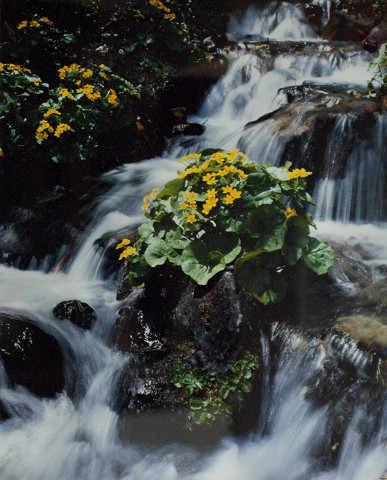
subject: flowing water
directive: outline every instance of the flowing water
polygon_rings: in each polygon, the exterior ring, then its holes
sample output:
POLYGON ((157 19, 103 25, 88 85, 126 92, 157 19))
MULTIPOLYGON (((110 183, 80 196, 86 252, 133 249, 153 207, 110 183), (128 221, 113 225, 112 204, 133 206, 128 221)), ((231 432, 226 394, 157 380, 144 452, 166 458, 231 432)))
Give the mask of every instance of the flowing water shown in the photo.
MULTIPOLYGON (((123 166, 104 175, 102 181, 109 185, 108 191, 96 199, 92 223, 79 241, 79 246, 65 272, 25 271, 0 265, 0 309, 4 312, 22 313, 49 328, 59 342, 72 346, 66 355, 68 381, 74 384, 72 399, 64 393, 53 400, 40 400, 21 387, 13 389, 8 386, 4 371, 0 367, 0 399, 12 418, 0 424, 0 480, 175 480, 184 478, 194 480, 278 480, 377 480, 387 469, 387 428, 382 399, 379 420, 364 437, 364 420, 369 417, 368 404, 359 405, 345 431, 342 448, 335 466, 328 467, 317 454, 325 443, 332 406, 315 406, 306 395, 308 382, 332 353, 343 354, 361 369, 369 361, 356 347, 341 344, 333 337, 321 343, 275 325, 262 341, 265 354, 261 417, 254 434, 244 439, 229 438, 213 449, 182 445, 152 445, 152 441, 139 443, 122 434, 121 418, 109 408, 116 376, 128 359, 106 345, 119 305, 115 298, 116 280, 103 278, 103 251, 95 246, 95 241, 106 233, 138 225, 142 220, 140 205, 143 196, 155 187, 160 187, 175 174, 177 158, 205 147, 240 148, 253 159, 265 163, 279 164, 285 146, 280 138, 265 122, 248 131, 243 128, 245 124, 285 104, 286 100, 279 89, 309 81, 325 84, 365 84, 370 75, 367 71, 369 56, 355 48, 343 53, 319 40, 298 7, 282 2, 281 8, 276 2, 261 11, 252 8, 230 20, 230 39, 269 37, 277 41, 306 40, 313 42, 314 54, 289 52, 279 53, 270 63, 244 49, 232 55, 228 71, 209 92, 200 110, 191 120, 206 124, 206 132, 202 137, 173 139, 162 157, 123 166), (74 298, 87 302, 97 312, 97 321, 91 331, 82 331, 68 322, 56 322, 51 311, 58 302, 74 298), (281 343, 280 357, 273 361, 272 344, 281 343)), ((316 214, 318 221, 318 236, 350 245, 360 245, 367 253, 366 260, 370 268, 387 265, 387 233, 383 200, 386 135, 386 118, 379 117, 372 141, 362 141, 350 153, 345 174, 340 180, 332 177, 339 149, 352 125, 351 115, 343 115, 330 133, 326 150, 326 170, 315 186, 316 214)), ((330 1, 313 2, 324 6, 327 17, 330 1)))

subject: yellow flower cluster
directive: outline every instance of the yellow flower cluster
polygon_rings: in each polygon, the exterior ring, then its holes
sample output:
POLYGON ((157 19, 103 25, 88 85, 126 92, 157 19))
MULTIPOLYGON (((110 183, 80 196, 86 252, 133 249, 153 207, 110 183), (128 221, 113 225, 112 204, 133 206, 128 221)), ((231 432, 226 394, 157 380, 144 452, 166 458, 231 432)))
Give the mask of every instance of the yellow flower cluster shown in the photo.
POLYGON ((62 123, 58 125, 55 131, 54 136, 58 137, 58 138, 65 132, 70 130, 71 128, 68 124, 62 123))
POLYGON ((117 100, 117 98, 118 98, 116 93, 115 90, 111 89, 109 91, 110 94, 108 98, 108 102, 114 106, 117 107, 119 104, 117 100))
POLYGON ((53 109, 50 109, 42 116, 46 118, 50 116, 56 114, 54 115, 58 115, 60 116, 61 114, 62 113, 57 110, 53 109))
POLYGON ((40 125, 38 128, 36 132, 36 137, 39 141, 39 139, 44 139, 48 138, 48 132, 51 133, 55 132, 54 131, 54 129, 51 125, 47 120, 42 120, 40 121, 40 125))
POLYGON ((182 163, 186 161, 186 160, 195 159, 199 159, 201 156, 201 154, 194 153, 185 156, 180 159, 177 163, 182 163))
POLYGON ((87 69, 83 74, 83 78, 85 78, 86 79, 91 77, 92 75, 93 77, 93 71, 91 69, 87 69))
POLYGON ((233 204, 235 200, 240 198, 242 192, 237 190, 237 189, 228 185, 224 187, 222 187, 222 189, 224 194, 226 194, 226 196, 224 200, 226 204, 233 204))
MULTIPOLYGON (((31 74, 31 70, 20 66, 20 65, 0 63, 0 72, 4 71, 4 69, 5 69, 12 72, 13 71, 17 71, 31 74)), ((39 80, 40 82, 42 81, 40 80, 39 80)))
MULTIPOLYGON (((33 20, 28 23, 28 22, 29 21, 25 20, 20 23, 19 24, 17 27, 18 30, 22 30, 24 28, 28 27, 28 26, 36 28, 40 27, 41 23, 36 20, 33 20)), ((41 20, 41 22, 46 24, 49 25, 53 25, 53 22, 46 17, 42 17, 41 20)))
POLYGON ((286 211, 284 213, 287 219, 288 218, 289 218, 293 216, 297 216, 296 210, 289 207, 288 207, 286 211))
POLYGON ((164 5, 160 0, 149 0, 149 4, 155 7, 164 12, 164 19, 173 20, 177 17, 176 16, 174 13, 169 13, 172 11, 164 5))
POLYGON ((74 71, 77 72, 83 72, 86 70, 83 68, 81 68, 81 66, 77 64, 74 63, 69 66, 65 66, 58 69, 60 79, 64 79, 66 77, 67 73, 70 73, 74 71))
POLYGON ((121 243, 120 243, 116 246, 116 250, 118 250, 124 248, 126 249, 122 251, 120 255, 119 260, 121 260, 128 257, 128 256, 132 256, 136 251, 136 248, 132 247, 127 248, 130 243, 130 240, 125 238, 126 239, 123 239, 121 243))
POLYGON ((142 210, 146 210, 150 205, 150 201, 151 202, 156 198, 158 194, 157 193, 159 190, 159 188, 154 188, 149 195, 144 196, 143 199, 144 203, 142 207, 142 210))
POLYGON ((70 99, 74 99, 74 96, 69 92, 67 88, 64 88, 60 90, 59 95, 59 96, 63 96, 68 98, 70 99))
POLYGON ((304 178, 312 174, 312 172, 308 172, 303 168, 301 169, 295 169, 290 172, 288 172, 288 177, 289 179, 304 178))
POLYGON ((4 155, 4 153, 1 147, 0 150, 0 157, 3 157, 4 155))
POLYGON ((86 95, 89 100, 94 101, 98 99, 101 99, 101 94, 99 91, 95 91, 94 93, 94 86, 89 84, 88 84, 81 88, 77 89, 77 93, 82 93, 86 95))

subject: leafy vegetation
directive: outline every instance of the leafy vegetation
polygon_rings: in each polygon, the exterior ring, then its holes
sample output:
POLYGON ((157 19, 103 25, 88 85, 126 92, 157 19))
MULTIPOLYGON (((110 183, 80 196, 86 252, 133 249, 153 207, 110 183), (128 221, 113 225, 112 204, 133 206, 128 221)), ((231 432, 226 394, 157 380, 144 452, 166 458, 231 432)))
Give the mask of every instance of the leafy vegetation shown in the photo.
POLYGON ((116 247, 122 250, 120 258, 129 260, 126 270, 126 278, 130 285, 139 286, 151 278, 153 268, 170 264, 178 267, 199 285, 206 285, 211 278, 229 265, 234 264, 236 282, 248 293, 264 304, 279 302, 285 295, 291 269, 297 262, 302 261, 318 275, 325 274, 333 262, 333 252, 329 245, 310 236, 310 228, 315 226, 307 208, 313 202, 306 190, 305 178, 311 174, 303 169, 289 171, 290 163, 281 168, 247 162, 247 157, 237 149, 229 152, 208 149, 182 158, 179 163, 185 163, 185 169, 178 173, 178 178, 167 183, 161 191, 156 188, 143 198, 145 215, 150 221, 141 225, 138 230, 139 238, 133 246, 127 238, 116 247))
POLYGON ((171 381, 174 386, 179 389, 183 389, 189 396, 189 404, 191 415, 191 423, 199 425, 210 424, 219 416, 226 424, 231 423, 231 418, 234 412, 240 409, 244 399, 244 395, 252 391, 252 382, 253 376, 259 365, 257 357, 249 352, 247 352, 238 360, 230 363, 227 367, 225 372, 221 374, 211 370, 202 370, 191 366, 182 360, 178 360, 172 365, 171 372, 171 381))
POLYGON ((367 88, 367 92, 368 96, 373 97, 377 96, 379 94, 385 94, 387 91, 387 41, 380 48, 378 57, 371 61, 369 68, 373 73, 373 77, 368 84, 367 88))

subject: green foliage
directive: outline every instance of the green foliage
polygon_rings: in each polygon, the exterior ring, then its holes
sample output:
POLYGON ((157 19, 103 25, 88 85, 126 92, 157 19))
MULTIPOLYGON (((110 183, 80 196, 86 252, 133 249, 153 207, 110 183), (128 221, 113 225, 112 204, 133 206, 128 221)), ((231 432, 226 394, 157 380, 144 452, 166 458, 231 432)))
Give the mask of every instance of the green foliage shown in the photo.
POLYGON ((119 258, 130 258, 126 271, 129 284, 136 286, 150 279, 152 268, 170 264, 180 267, 182 271, 200 285, 206 285, 213 276, 225 269, 227 265, 234 264, 237 283, 248 293, 264 304, 279 302, 286 294, 291 268, 301 260, 318 275, 324 274, 333 263, 333 252, 329 245, 310 236, 310 226, 315 227, 307 208, 313 201, 305 189, 305 177, 311 174, 303 169, 289 171, 290 163, 281 168, 245 162, 246 158, 240 151, 228 151, 206 150, 198 154, 190 154, 179 161, 186 164, 185 170, 179 172, 179 177, 167 183, 159 193, 157 188, 143 198, 145 215, 150 221, 139 227, 139 239, 134 245, 120 244, 118 248, 125 248, 119 258))
POLYGON ((375 97, 379 94, 384 94, 387 90, 387 42, 380 47, 378 57, 371 61, 369 68, 373 73, 373 77, 368 84, 367 89, 367 96, 371 97, 375 97))
POLYGON ((185 390, 189 396, 189 405, 191 412, 191 419, 192 423, 199 425, 205 424, 210 425, 219 415, 225 423, 230 423, 232 415, 234 412, 240 409, 244 399, 244 394, 248 393, 252 391, 252 381, 254 372, 259 366, 257 357, 249 352, 245 352, 242 358, 229 364, 225 372, 221 374, 211 370, 204 370, 189 366, 187 363, 181 360, 176 361, 171 368, 171 382, 176 388, 185 390))

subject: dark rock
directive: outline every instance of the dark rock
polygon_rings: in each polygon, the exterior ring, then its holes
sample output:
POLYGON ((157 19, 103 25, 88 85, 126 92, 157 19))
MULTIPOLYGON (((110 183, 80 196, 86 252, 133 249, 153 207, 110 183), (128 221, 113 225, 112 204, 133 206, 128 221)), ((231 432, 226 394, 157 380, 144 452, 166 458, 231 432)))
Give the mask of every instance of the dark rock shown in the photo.
POLYGON ((70 300, 59 303, 53 310, 53 315, 59 320, 68 320, 77 326, 83 329, 90 329, 96 320, 96 316, 95 312, 89 305, 78 300, 70 300))
POLYGON ((372 29, 373 19, 361 19, 357 18, 353 15, 349 15, 343 11, 335 11, 331 16, 323 32, 323 38, 327 40, 334 41, 359 42, 363 41, 372 29))
POLYGON ((364 41, 363 44, 363 48, 369 52, 374 53, 378 51, 381 45, 387 41, 387 22, 382 22, 371 30, 371 31, 364 41))
POLYGON ((307 3, 303 5, 303 8, 304 12, 306 19, 307 19, 309 24, 313 25, 316 27, 320 28, 322 24, 322 20, 324 15, 324 9, 319 5, 307 4, 307 3))
POLYGON ((62 391, 65 384, 63 355, 59 344, 56 339, 29 320, 22 318, 18 318, 4 314, 0 314, 0 357, 3 363, 8 381, 13 385, 20 385, 26 388, 39 397, 53 397, 62 391))
POLYGON ((200 124, 194 123, 190 123, 188 124, 179 124, 174 126, 172 130, 172 136, 182 135, 187 136, 199 136, 203 134, 205 130, 204 126, 200 124))

